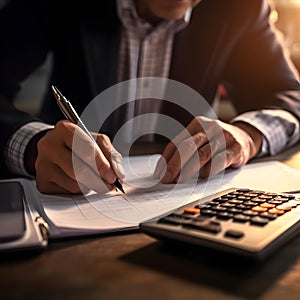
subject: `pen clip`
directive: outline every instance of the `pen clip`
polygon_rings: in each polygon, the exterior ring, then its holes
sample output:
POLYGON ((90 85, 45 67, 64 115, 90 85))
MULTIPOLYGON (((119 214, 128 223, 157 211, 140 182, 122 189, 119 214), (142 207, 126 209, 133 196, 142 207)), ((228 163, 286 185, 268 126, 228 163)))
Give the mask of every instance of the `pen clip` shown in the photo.
POLYGON ((65 117, 66 118, 72 122, 72 123, 77 124, 76 115, 77 115, 70 105, 69 101, 66 99, 56 87, 52 85, 51 87, 54 95, 56 99, 58 105, 60 109, 65 117))
POLYGON ((51 87, 54 95, 57 101, 57 103, 60 109, 66 118, 67 119, 73 123, 79 126, 89 137, 95 144, 96 142, 95 140, 89 131, 81 120, 77 113, 71 104, 62 94, 58 89, 56 86, 52 85, 51 87))

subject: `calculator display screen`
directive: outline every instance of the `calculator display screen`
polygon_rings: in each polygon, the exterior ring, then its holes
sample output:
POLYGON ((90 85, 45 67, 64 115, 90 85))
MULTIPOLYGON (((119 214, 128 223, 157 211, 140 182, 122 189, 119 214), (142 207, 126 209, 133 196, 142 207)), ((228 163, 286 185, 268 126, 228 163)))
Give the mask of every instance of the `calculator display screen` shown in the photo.
POLYGON ((1 182, 0 185, 0 243, 12 241, 19 239, 23 236, 26 228, 25 221, 24 213, 23 192, 22 185, 18 182, 1 182))

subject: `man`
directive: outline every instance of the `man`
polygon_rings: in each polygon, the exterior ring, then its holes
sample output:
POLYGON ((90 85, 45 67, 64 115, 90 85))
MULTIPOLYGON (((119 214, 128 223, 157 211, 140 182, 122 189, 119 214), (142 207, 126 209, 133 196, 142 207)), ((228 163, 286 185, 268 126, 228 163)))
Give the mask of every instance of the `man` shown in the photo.
POLYGON ((51 193, 55 192, 78 193, 81 186, 101 192, 105 190, 99 182, 99 174, 109 189, 113 189, 113 184, 117 177, 124 179, 120 156, 104 133, 96 136, 99 147, 95 147, 84 134, 80 135, 83 147, 75 150, 80 176, 76 176, 72 162, 72 138, 77 126, 63 119, 50 92, 45 97, 39 120, 13 108, 11 103, 21 81, 43 62, 48 52, 53 51, 53 70, 50 81, 56 84, 71 101, 80 114, 91 99, 107 88, 124 80, 144 76, 166 77, 184 83, 197 91, 212 105, 219 84, 223 83, 239 114, 230 124, 198 117, 191 121, 187 126, 190 137, 182 133, 166 146, 162 156, 167 163, 166 169, 161 159, 154 174, 165 183, 183 181, 197 173, 204 177, 210 174, 211 159, 218 160, 221 155, 226 155, 226 161, 219 164, 214 173, 230 166, 239 167, 257 155, 274 154, 299 141, 300 87, 296 73, 280 44, 269 20, 270 8, 265 0, 228 0, 164 0, 106 1, 87 1, 70 5, 67 1, 12 0, 0 14, 0 91, 1 103, 0 112, 2 169, 5 164, 11 173, 27 175, 36 175, 37 185, 41 192, 51 193), (226 143, 219 143, 219 136, 215 136, 209 143, 200 123, 213 130, 221 127, 226 143), (192 141, 198 149, 187 147, 192 141), (56 124, 54 128, 45 124, 56 124))

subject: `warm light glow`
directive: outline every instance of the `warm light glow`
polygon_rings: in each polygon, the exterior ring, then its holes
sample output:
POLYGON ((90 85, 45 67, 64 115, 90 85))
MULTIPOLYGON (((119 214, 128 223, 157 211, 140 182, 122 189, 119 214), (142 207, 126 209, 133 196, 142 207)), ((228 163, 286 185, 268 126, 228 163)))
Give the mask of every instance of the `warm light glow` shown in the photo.
POLYGON ((273 2, 274 2, 276 6, 289 7, 300 7, 300 0, 273 0, 273 2))
POLYGON ((274 9, 273 9, 270 15, 270 20, 272 23, 276 23, 278 20, 278 12, 274 9))

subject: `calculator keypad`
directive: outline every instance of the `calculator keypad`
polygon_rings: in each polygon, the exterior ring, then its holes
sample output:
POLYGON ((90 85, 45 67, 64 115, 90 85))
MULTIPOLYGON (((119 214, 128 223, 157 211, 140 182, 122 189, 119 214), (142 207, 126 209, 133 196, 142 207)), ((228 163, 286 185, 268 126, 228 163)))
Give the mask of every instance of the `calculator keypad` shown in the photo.
MULTIPOLYGON (((221 222, 228 221, 243 223, 247 223, 254 226, 264 226, 281 216, 288 213, 294 208, 300 205, 300 200, 291 195, 285 195, 248 189, 237 189, 228 193, 204 203, 189 207, 185 207, 182 213, 173 213, 160 219, 159 222, 191 228, 216 234, 221 231, 221 222)), ((239 238, 243 236, 243 231, 228 230, 225 234, 226 237, 239 238)))
POLYGON ((300 232, 300 199, 292 195, 272 193, 262 191, 247 189, 230 188, 219 192, 215 195, 208 196, 181 207, 164 217, 140 224, 142 231, 154 237, 167 241, 176 241, 197 246, 203 246, 208 248, 240 255, 257 259, 262 259, 266 257, 290 239, 300 232))

